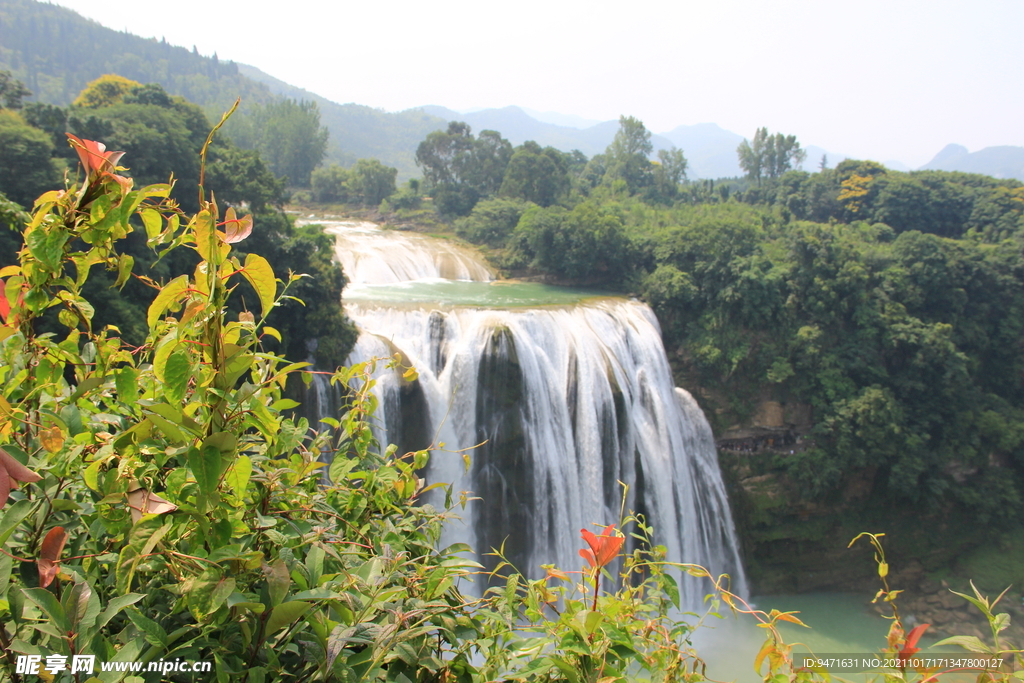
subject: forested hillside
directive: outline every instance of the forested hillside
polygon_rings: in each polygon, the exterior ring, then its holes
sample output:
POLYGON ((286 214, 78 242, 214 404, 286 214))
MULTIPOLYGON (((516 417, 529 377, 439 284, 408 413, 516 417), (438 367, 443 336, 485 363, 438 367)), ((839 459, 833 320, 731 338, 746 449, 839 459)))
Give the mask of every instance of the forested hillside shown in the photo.
POLYGON ((260 111, 285 99, 316 104, 320 123, 332 133, 326 148, 326 160, 348 166, 359 158, 374 157, 400 169, 403 178, 414 175, 413 151, 418 140, 429 132, 444 127, 444 121, 415 110, 393 114, 356 104, 341 105, 288 85, 253 68, 202 55, 188 49, 106 28, 66 8, 30 0, 0 0, 0 70, 8 70, 31 90, 35 101, 66 107, 91 82, 104 74, 115 74, 138 82, 160 84, 170 95, 179 95, 201 106, 208 118, 216 118, 239 97, 243 100, 239 111, 224 132, 243 146, 257 149, 260 111))

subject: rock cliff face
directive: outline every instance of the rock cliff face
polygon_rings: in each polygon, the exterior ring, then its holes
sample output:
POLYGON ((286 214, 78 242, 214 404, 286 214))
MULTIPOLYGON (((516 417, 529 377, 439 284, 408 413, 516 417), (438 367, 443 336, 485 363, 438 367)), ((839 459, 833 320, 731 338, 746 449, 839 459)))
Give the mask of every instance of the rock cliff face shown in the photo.
MULTIPOLYGON (((969 578, 987 595, 994 597, 1011 584, 1015 585, 996 611, 1009 611, 1016 621, 1021 614, 1021 589, 1024 585, 1024 538, 1007 537, 993 544, 987 531, 959 521, 954 510, 909 508, 894 505, 876 485, 876 471, 868 469, 849 473, 842 487, 825 500, 810 499, 786 474, 785 459, 815 444, 808 434, 814 419, 809 405, 782 402, 763 395, 748 418, 738 420, 726 411, 718 411, 719 430, 717 436, 719 459, 728 490, 746 568, 755 595, 818 591, 849 591, 864 594, 865 604, 881 587, 877 564, 867 543, 861 542, 849 548, 850 541, 862 531, 881 532, 890 566, 889 587, 903 592, 897 602, 907 624, 930 624, 934 636, 989 634, 987 624, 979 611, 951 590, 972 594, 969 578)), ((1018 642, 1024 642, 1024 627, 1007 633, 1018 642)), ((709 404, 727 404, 708 392, 701 393, 709 404)), ((888 607, 876 604, 867 607, 892 614, 888 607)))
MULTIPOLYGON (((1024 532, 1009 532, 994 542, 991 535, 960 520, 954 509, 916 508, 897 505, 876 488, 873 469, 849 474, 842 489, 825 500, 807 498, 785 473, 784 459, 798 450, 814 445, 806 433, 812 421, 810 407, 760 400, 750 419, 720 432, 717 439, 720 464, 725 478, 753 595, 827 590, 857 592, 865 596, 866 608, 891 615, 889 607, 869 602, 881 586, 872 550, 863 540, 848 548, 852 539, 862 531, 885 534, 882 540, 890 567, 889 586, 902 592, 897 603, 906 625, 931 623, 930 636, 973 635, 991 640, 989 626, 978 610, 951 591, 973 594, 968 580, 973 579, 983 593, 993 598, 1013 584, 995 612, 1009 612, 1013 621, 1024 621, 1021 590, 1024 586, 1024 532)), ((1024 626, 1014 625, 1003 634, 1016 643, 1024 643, 1024 626)))

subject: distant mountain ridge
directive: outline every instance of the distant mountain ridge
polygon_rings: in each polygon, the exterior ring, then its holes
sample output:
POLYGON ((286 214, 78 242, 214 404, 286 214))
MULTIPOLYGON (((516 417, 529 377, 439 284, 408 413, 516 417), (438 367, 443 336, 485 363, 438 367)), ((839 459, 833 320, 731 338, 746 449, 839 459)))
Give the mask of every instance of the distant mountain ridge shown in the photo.
MULTIPOLYGON (((416 147, 431 131, 444 129, 450 120, 469 122, 474 130, 495 129, 517 146, 528 139, 566 151, 577 149, 590 156, 604 152, 618 129, 618 121, 593 122, 582 117, 551 112, 533 112, 517 106, 481 110, 464 114, 438 106, 426 106, 393 113, 358 104, 340 104, 289 84, 254 67, 199 55, 196 51, 106 28, 67 8, 31 0, 0 0, 0 69, 9 70, 35 93, 36 100, 66 106, 87 83, 106 73, 115 73, 137 81, 158 83, 173 95, 181 95, 203 107, 213 121, 239 96, 243 99, 242 113, 253 103, 266 104, 281 96, 317 102, 322 123, 331 131, 326 161, 349 165, 359 158, 375 158, 398 169, 400 180, 420 174, 415 162, 416 147)), ((744 137, 712 123, 683 125, 651 137, 655 151, 675 145, 687 155, 690 179, 741 176, 735 150, 744 137)), ((972 153, 960 145, 949 145, 922 168, 961 171, 1024 180, 1024 147, 994 146, 972 153)), ((847 157, 808 144, 804 170, 816 171, 824 154, 831 168, 847 157)), ((889 161, 887 166, 904 170, 904 165, 889 161)))
POLYGON ((956 144, 949 144, 944 148, 926 165, 922 169, 931 170, 958 171, 972 173, 979 173, 999 178, 1013 178, 1024 181, 1024 147, 1010 146, 996 146, 984 148, 971 154, 966 147, 956 144))
MULTIPOLYGON (((448 121, 465 121, 476 131, 489 129, 496 130, 515 145, 532 140, 543 146, 551 146, 563 151, 579 150, 589 156, 603 153, 614 137, 619 127, 618 121, 604 121, 583 129, 539 121, 517 105, 496 109, 486 109, 468 113, 461 113, 436 105, 422 106, 424 112, 448 121)), ((683 150, 689 163, 688 175, 692 178, 734 177, 742 174, 736 155, 736 148, 744 138, 711 123, 680 126, 667 133, 653 134, 651 140, 655 151, 675 146, 683 150)))

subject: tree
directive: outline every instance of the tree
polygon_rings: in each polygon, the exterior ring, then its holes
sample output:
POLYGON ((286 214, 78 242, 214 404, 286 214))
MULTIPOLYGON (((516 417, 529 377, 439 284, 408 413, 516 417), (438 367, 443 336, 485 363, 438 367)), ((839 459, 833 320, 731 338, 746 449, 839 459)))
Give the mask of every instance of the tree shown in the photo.
POLYGON ((44 131, 30 126, 14 111, 5 110, 0 113, 0 192, 23 207, 30 208, 38 196, 48 190, 59 189, 60 176, 51 159, 54 147, 50 138, 44 131))
POLYGON ((529 201, 545 207, 553 204, 568 190, 570 181, 563 154, 552 147, 542 149, 536 142, 527 141, 516 150, 508 164, 499 193, 501 196, 529 201))
POLYGON ((331 165, 314 170, 311 176, 312 201, 323 203, 340 203, 349 201, 351 190, 350 186, 351 174, 348 170, 336 164, 331 165))
POLYGON ((502 184, 506 169, 513 154, 513 146, 496 131, 490 130, 483 130, 479 135, 474 143, 469 167, 466 172, 466 182, 484 197, 497 193, 502 184))
POLYGON ((423 170, 427 185, 433 195, 435 205, 441 213, 464 216, 468 214, 479 199, 497 193, 502 184, 506 169, 513 154, 512 145, 495 131, 481 131, 479 138, 474 138, 469 125, 463 122, 450 122, 446 131, 434 131, 417 147, 416 162, 423 170))
POLYGON ((806 157, 806 153, 800 146, 794 135, 785 136, 781 133, 769 134, 767 128, 761 128, 756 131, 752 143, 745 140, 736 148, 740 165, 749 179, 754 180, 760 185, 763 178, 774 179, 801 164, 806 157))
POLYGON ((685 180, 688 163, 682 151, 673 146, 669 149, 662 149, 658 151, 658 162, 654 164, 653 181, 654 198, 669 201, 673 200, 678 193, 680 184, 685 180))
POLYGON ((376 206, 396 191, 396 185, 397 169, 386 166, 376 159, 359 159, 351 171, 352 177, 352 184, 360 196, 362 202, 367 205, 376 206))
POLYGON ((21 110, 22 115, 27 123, 48 133, 56 149, 59 150, 63 147, 68 147, 69 154, 75 154, 67 144, 66 134, 68 122, 68 114, 66 109, 54 105, 42 103, 30 103, 21 110))
POLYGON ((604 181, 609 182, 619 179, 624 180, 632 195, 641 189, 650 185, 653 179, 653 170, 649 158, 653 150, 650 133, 639 119, 620 115, 620 127, 611 144, 606 150, 607 168, 604 181))
POLYGON ((14 78, 10 71, 0 70, 0 108, 4 108, 17 110, 22 108, 22 99, 32 95, 32 91, 25 87, 22 82, 14 78))
POLYGON ((247 203, 253 212, 262 213, 269 207, 278 207, 285 203, 287 196, 284 183, 273 174, 255 150, 244 150, 232 145, 219 144, 211 149, 210 159, 206 171, 206 178, 210 187, 216 188, 217 198, 237 206, 242 203, 247 203))
POLYGON ((84 108, 99 108, 108 107, 123 101, 124 96, 137 87, 141 88, 142 84, 115 74, 106 74, 90 82, 74 101, 73 106, 84 108))
POLYGON ((288 179, 289 184, 300 187, 309 187, 312 172, 322 161, 326 151, 329 131, 320 125, 320 112, 315 102, 283 99, 262 107, 257 107, 253 114, 257 150, 273 172, 279 177, 288 179))
POLYGON ((471 128, 467 123, 453 121, 449 123, 447 130, 431 132, 419 145, 416 152, 416 162, 423 170, 428 189, 446 184, 457 185, 463 181, 463 176, 468 163, 468 158, 472 151, 474 139, 471 132, 471 128))

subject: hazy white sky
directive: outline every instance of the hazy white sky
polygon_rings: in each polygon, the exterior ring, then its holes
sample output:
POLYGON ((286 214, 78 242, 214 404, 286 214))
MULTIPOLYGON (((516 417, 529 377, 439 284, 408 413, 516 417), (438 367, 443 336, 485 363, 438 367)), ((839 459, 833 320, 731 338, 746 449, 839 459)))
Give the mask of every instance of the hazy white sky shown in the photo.
POLYGON ((520 0, 516 2, 373 0, 182 0, 125 4, 101 0, 56 0, 108 27, 199 49, 201 53, 256 66, 275 77, 341 103, 354 102, 394 111, 432 103, 459 109, 515 105, 605 120, 624 114, 640 117, 653 132, 665 132, 679 125, 711 122, 750 138, 758 126, 797 136, 801 142, 856 157, 923 165, 947 143, 961 143, 972 151, 992 145, 1024 145, 1024 0, 861 0, 857 2, 822 0, 636 0, 520 0))

